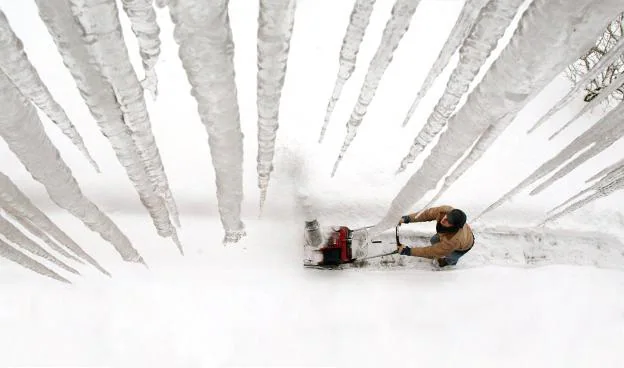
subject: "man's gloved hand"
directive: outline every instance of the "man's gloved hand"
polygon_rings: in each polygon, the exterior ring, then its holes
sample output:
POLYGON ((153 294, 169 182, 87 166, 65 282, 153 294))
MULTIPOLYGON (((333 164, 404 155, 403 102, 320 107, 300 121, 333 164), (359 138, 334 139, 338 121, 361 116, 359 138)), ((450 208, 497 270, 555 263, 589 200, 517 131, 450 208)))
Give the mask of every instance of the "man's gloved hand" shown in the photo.
POLYGON ((397 250, 397 253, 401 255, 411 255, 411 248, 407 246, 400 244, 397 250))
POLYGON ((399 222, 399 225, 404 223, 406 224, 411 222, 411 219, 409 215, 405 215, 403 216, 402 216, 399 222))

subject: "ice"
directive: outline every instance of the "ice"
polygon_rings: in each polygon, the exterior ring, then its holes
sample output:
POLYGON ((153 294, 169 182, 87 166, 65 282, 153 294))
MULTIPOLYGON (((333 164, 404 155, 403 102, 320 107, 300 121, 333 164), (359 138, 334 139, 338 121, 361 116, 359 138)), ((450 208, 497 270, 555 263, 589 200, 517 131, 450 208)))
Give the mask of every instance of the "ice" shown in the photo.
POLYGON ((61 282, 70 283, 69 281, 47 267, 36 261, 10 245, 1 239, 0 240, 0 256, 1 256, 22 266, 44 276, 49 277, 56 280, 61 282))
POLYGON ((564 107, 571 102, 577 93, 594 79, 606 68, 619 58, 621 57, 624 50, 624 36, 605 54, 600 59, 595 65, 584 74, 582 78, 578 79, 571 90, 562 98, 543 116, 537 122, 528 132, 531 133, 564 107))
POLYGON ((531 191, 532 195, 539 193, 561 178, 571 172, 583 163, 609 147, 624 135, 624 124, 621 124, 624 113, 624 104, 620 104, 586 131, 580 135, 575 139, 555 156, 543 164, 537 169, 527 178, 493 204, 488 207, 479 217, 497 208, 523 189, 539 180, 558 168, 562 165, 565 164, 547 180, 531 191), (575 154, 580 154, 571 161, 567 163, 575 154))
POLYGON ((499 40, 508 28, 524 0, 491 0, 481 9, 473 26, 459 51, 460 61, 452 73, 442 96, 434 108, 427 121, 415 139, 407 155, 401 162, 398 172, 405 170, 445 126, 448 120, 454 112, 463 96, 491 53, 496 47, 499 40))
POLYGON ((162 198, 155 193, 156 185, 150 181, 145 165, 139 156, 137 148, 132 138, 131 133, 125 123, 121 108, 110 85, 102 76, 95 61, 89 54, 86 46, 82 41, 80 30, 71 13, 68 0, 36 0, 39 8, 40 16, 46 25, 56 44, 66 66, 71 73, 84 100, 102 133, 109 141, 120 163, 124 168, 129 178, 136 190, 143 204, 149 212, 159 235, 165 237, 171 237, 182 253, 182 247, 177 238, 176 230, 172 227, 168 211, 162 198))
POLYGON ((240 218, 243 195, 242 177, 243 147, 243 135, 241 129, 233 60, 234 47, 226 0, 208 2, 193 0, 169 0, 169 7, 171 18, 175 26, 174 37, 179 46, 179 55, 191 86, 191 92, 197 101, 199 114, 208 134, 208 139, 213 165, 216 173, 217 197, 220 216, 225 232, 224 243, 236 242, 246 235, 244 225, 240 218))
POLYGON ((100 172, 98 165, 93 159, 86 147, 80 134, 72 123, 64 110, 55 100, 41 79, 38 73, 28 58, 24 50, 22 42, 13 31, 4 13, 0 9, 0 72, 4 72, 21 93, 45 113, 55 125, 60 128, 64 135, 68 137, 71 141, 85 157, 97 172, 100 172))
POLYGON ((366 31, 370 21, 370 19, 376 0, 356 0, 350 17, 350 21, 345 34, 340 52, 338 73, 333 91, 327 106, 326 113, 320 135, 319 140, 319 144, 323 140, 334 109, 337 102, 341 95, 343 87, 350 78, 355 68, 358 53, 366 31))
MULTIPOLYGON (((586 103, 580 111, 571 119, 553 134, 549 138, 550 141, 554 138, 579 118, 586 113, 591 110, 602 102, 608 99, 616 90, 624 85, 624 73, 618 74, 606 88, 602 89, 598 95, 593 98, 590 102, 586 103)), ((621 100, 619 103, 621 104, 621 100)))
POLYGON ((105 80, 110 83, 114 92, 114 96, 121 107, 124 121, 130 131, 151 182, 156 186, 156 193, 164 198, 168 210, 174 222, 179 226, 179 214, 169 186, 168 181, 151 128, 151 124, 145 101, 142 87, 132 66, 124 39, 118 15, 118 11, 115 1, 107 0, 70 0, 71 8, 81 27, 83 40, 87 45, 89 53, 93 56, 105 80))
POLYGON ((438 55, 433 65, 429 71, 416 97, 407 113, 402 125, 406 126, 416 110, 421 100, 427 93, 436 79, 446 67, 453 55, 464 41, 473 27, 481 10, 488 0, 466 0, 459 16, 446 41, 438 55))
POLYGON ((155 10, 153 4, 153 0, 121 0, 122 6, 132 24, 132 29, 138 40, 139 48, 143 66, 145 73, 145 78, 141 81, 141 85, 151 93, 154 98, 158 95, 158 81, 155 67, 159 57, 161 44, 159 36, 160 30, 157 22, 155 10))
POLYGON ((545 222, 555 220, 565 215, 577 210, 590 203, 598 199, 605 197, 618 190, 624 189, 624 159, 617 164, 605 169, 610 171, 596 183, 576 195, 561 205, 557 207, 557 209, 588 192, 593 190, 593 193, 586 197, 570 205, 559 212, 548 217, 545 222))
POLYGON ((61 261, 35 242, 29 238, 10 222, 0 214, 0 232, 5 238, 7 240, 29 252, 34 255, 41 257, 70 272, 75 274, 79 274, 79 272, 61 261))
POLYGON ((437 183, 490 125, 513 118, 529 101, 534 95, 542 89, 596 39, 612 16, 614 9, 623 8, 622 4, 615 0, 594 1, 590 0, 558 1, 534 0, 523 14, 518 27, 508 44, 469 96, 465 104, 450 120, 447 127, 418 171, 413 174, 394 199, 386 215, 370 230, 373 235, 396 225, 399 218, 405 213, 430 190, 435 188, 437 183), (553 19, 559 20, 555 25, 553 19))
POLYGON ((17 157, 34 179, 44 185, 52 201, 60 207, 70 212, 92 230, 100 234, 103 238, 111 243, 125 261, 136 262, 143 262, 142 258, 127 238, 115 224, 99 208, 83 195, 70 169, 61 158, 59 153, 47 136, 35 109, 19 92, 16 87, 0 72, 0 134, 4 139, 9 148, 17 157))
POLYGON ((18 187, 5 175, 0 172, 0 206, 6 213, 12 217, 29 232, 41 239, 52 249, 68 258, 82 263, 83 262, 71 255, 49 238, 51 236, 76 255, 88 262, 103 273, 109 275, 107 271, 100 266, 98 262, 89 255, 64 232, 49 219, 42 211, 38 209, 18 187))
POLYGON ((490 147, 496 139, 509 125, 514 120, 510 119, 503 119, 496 124, 489 126, 479 138, 468 154, 445 179, 442 186, 438 192, 430 201, 428 206, 433 204, 443 195, 445 191, 451 187, 454 182, 458 179, 477 162, 490 147))
POLYGON ((370 63, 358 100, 351 114, 351 116, 347 124, 347 131, 346 136, 338 157, 334 165, 331 176, 334 176, 339 164, 343 158, 349 146, 357 134, 357 128, 361 123, 369 105, 373 98, 385 71, 392 60, 393 54, 407 30, 421 0, 396 0, 391 13, 391 17, 385 27, 380 44, 370 63))
POLYGON ((261 212, 266 198, 270 175, 273 170, 273 163, 275 151, 275 143, 279 122, 279 109, 282 90, 286 76, 288 56, 294 20, 296 0, 260 0, 258 24, 258 37, 257 41, 258 59, 257 86, 258 134, 258 149, 257 160, 258 186, 260 190, 260 210, 261 212))

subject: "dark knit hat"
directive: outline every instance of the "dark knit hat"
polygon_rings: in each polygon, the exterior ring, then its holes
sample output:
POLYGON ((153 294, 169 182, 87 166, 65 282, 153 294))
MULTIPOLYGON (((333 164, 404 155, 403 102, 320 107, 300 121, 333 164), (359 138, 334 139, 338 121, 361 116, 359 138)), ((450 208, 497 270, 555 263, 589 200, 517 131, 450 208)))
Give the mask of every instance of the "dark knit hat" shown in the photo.
POLYGON ((453 225, 459 228, 461 228, 465 225, 467 218, 466 214, 461 210, 457 209, 454 209, 447 213, 447 220, 453 225))

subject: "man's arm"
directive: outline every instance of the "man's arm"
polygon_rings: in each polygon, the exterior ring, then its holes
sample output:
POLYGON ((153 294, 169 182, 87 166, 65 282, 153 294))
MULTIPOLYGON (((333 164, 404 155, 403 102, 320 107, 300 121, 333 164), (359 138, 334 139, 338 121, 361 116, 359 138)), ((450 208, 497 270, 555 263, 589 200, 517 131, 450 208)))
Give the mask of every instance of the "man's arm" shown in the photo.
POLYGON ((443 240, 430 246, 422 247, 404 247, 399 250, 400 255, 407 255, 432 259, 446 256, 450 254, 456 247, 453 241, 443 240))
POLYGON ((402 218, 402 223, 421 222, 433 221, 437 219, 440 213, 445 213, 450 211, 454 208, 450 206, 440 206, 438 207, 433 207, 426 210, 421 213, 417 212, 406 215, 408 218, 402 218))

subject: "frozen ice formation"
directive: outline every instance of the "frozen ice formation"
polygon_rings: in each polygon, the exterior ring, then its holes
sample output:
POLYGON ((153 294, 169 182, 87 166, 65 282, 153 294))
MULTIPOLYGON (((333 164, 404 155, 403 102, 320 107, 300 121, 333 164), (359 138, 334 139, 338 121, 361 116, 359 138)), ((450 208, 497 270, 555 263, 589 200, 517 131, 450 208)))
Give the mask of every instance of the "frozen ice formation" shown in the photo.
POLYGON ((0 9, 0 72, 4 72, 21 93, 45 113, 56 126, 60 128, 64 135, 68 137, 98 173, 100 171, 98 166, 87 149, 81 136, 63 109, 55 100, 41 79, 38 73, 28 58, 24 50, 22 42, 13 31, 4 13, 0 9))
POLYGON ((584 198, 569 205, 557 213, 551 214, 545 221, 552 221, 579 209, 595 200, 609 195, 616 191, 624 189, 624 160, 623 160, 597 174, 603 177, 600 180, 571 198, 553 210, 553 211, 562 207, 585 194, 594 191, 584 198))
POLYGON ((416 110, 421 100, 427 93, 437 78, 447 66, 451 58, 466 38, 476 22, 481 8, 486 4, 488 0, 466 0, 457 20, 435 61, 428 73, 415 98, 407 113, 402 125, 406 126, 416 110))
POLYGON ((509 43, 494 62, 481 81, 469 95, 466 102, 449 121, 447 127, 418 171, 413 174, 391 203, 387 213, 370 231, 373 235, 395 226, 398 218, 405 213, 430 190, 435 188, 438 182, 464 154, 489 126, 514 118, 519 111, 562 70, 577 58, 599 35, 616 10, 624 7, 620 0, 534 0, 523 14, 518 26, 509 43))
POLYGON ((216 175, 218 207, 222 224, 225 230, 224 244, 236 242, 246 235, 244 225, 240 218, 243 195, 243 136, 241 128, 233 59, 234 47, 226 0, 217 0, 209 2, 198 0, 169 0, 168 6, 172 20, 175 26, 174 37, 179 46, 179 55, 191 86, 191 93, 197 101, 200 118, 206 129, 213 165, 216 175))
POLYGON ((287 63, 291 37, 293 28, 296 0, 260 0, 258 23, 257 51, 258 55, 257 88, 258 134, 258 147, 257 162, 258 184, 260 191, 260 210, 262 210, 266 198, 270 175, 273 170, 273 164, 277 131, 279 126, 279 110, 281 95, 287 69, 287 63))
POLYGON ((619 58, 621 57, 624 52, 624 37, 622 37, 606 54, 602 56, 598 62, 584 75, 578 79, 570 91, 553 106, 545 115, 540 118, 528 132, 531 133, 564 107, 571 102, 577 93, 595 78, 606 68, 619 58))
POLYGON ((160 52, 160 29, 157 22, 156 15, 153 3, 153 0, 121 0, 122 6, 124 10, 131 22, 131 27, 138 41, 145 77, 141 82, 142 87, 149 91, 154 98, 158 95, 158 80, 155 68, 160 52))
POLYGON ((17 228, 0 213, 0 232, 5 238, 7 240, 11 242, 15 245, 27 251, 36 256, 43 258, 68 271, 75 274, 79 274, 78 271, 64 263, 28 237, 17 228))
POLYGON ((144 97, 142 87, 132 66, 122 32, 117 6, 115 0, 70 0, 71 8, 74 15, 78 20, 82 32, 82 38, 87 45, 90 54, 96 62, 102 75, 110 84, 114 92, 114 96, 120 105, 124 121, 129 129, 148 174, 157 194, 164 198, 168 210, 174 222, 179 225, 179 217, 177 209, 151 128, 151 124, 144 97))
POLYGON ((491 53, 496 47, 499 40, 508 28, 524 0, 491 0, 481 9, 473 26, 459 51, 461 60, 452 73, 442 96, 434 108, 427 121, 416 137, 407 155, 402 160, 398 172, 404 171, 446 125, 448 120, 456 109, 461 99, 464 95, 491 53))
MULTIPOLYGON (((624 73, 621 73, 616 76, 606 88, 602 89, 598 95, 593 98, 590 102, 586 103, 580 111, 571 119, 548 138, 550 141, 554 138, 569 126, 579 118, 592 109, 611 96, 616 90, 624 85, 624 73)), ((623 102, 619 102, 620 104, 623 102)))
POLYGON ((550 178, 542 183, 530 192, 533 195, 537 194, 548 187, 553 183, 571 172, 584 162, 598 154, 624 136, 624 124, 621 123, 624 116, 624 104, 620 103, 617 107, 612 110, 590 128, 579 136, 552 158, 543 164, 537 169, 527 178, 493 204, 488 207, 480 216, 497 208, 523 189, 558 169, 550 178))
POLYGON ((339 56, 339 69, 333 91, 327 106, 326 113, 319 138, 319 144, 323 140, 334 109, 337 102, 341 95, 343 87, 350 78, 355 68, 359 49, 370 21, 370 19, 376 0, 356 0, 350 17, 350 21, 345 34, 339 56))
POLYGON ((141 201, 148 211, 159 235, 165 237, 171 237, 182 253, 182 246, 177 238, 177 234, 171 223, 170 216, 164 201, 156 192, 156 184, 151 181, 146 171, 146 167, 139 154, 130 130, 125 123, 123 114, 112 87, 104 78, 99 71, 99 67, 96 62, 91 56, 82 40, 82 33, 78 24, 74 19, 70 9, 68 0, 36 0, 41 17, 53 38, 66 66, 72 75, 79 91, 102 133, 109 141, 120 163, 124 168, 139 196, 141 201))
POLYGON ((334 165, 331 176, 334 176, 339 164, 343 158, 347 150, 357 133, 357 129, 361 123, 369 105, 373 98, 385 71, 392 60, 393 54, 407 30, 421 0, 396 0, 391 13, 391 17, 388 21, 385 27, 380 44, 370 63, 358 100, 351 114, 351 116, 347 124, 347 131, 346 136, 338 157, 334 165))
POLYGON ((7 243, 0 238, 0 256, 18 264, 39 274, 65 283, 71 283, 69 281, 44 265, 36 261, 7 243))
POLYGON ((9 148, 17 157, 34 179, 43 185, 54 203, 73 214, 92 230, 98 233, 106 240, 112 244, 124 260, 134 262, 143 262, 142 258, 127 238, 113 222, 94 204, 83 195, 69 168, 61 158, 58 151, 47 136, 35 109, 19 92, 13 84, 0 72, 0 134, 4 139, 9 148))

